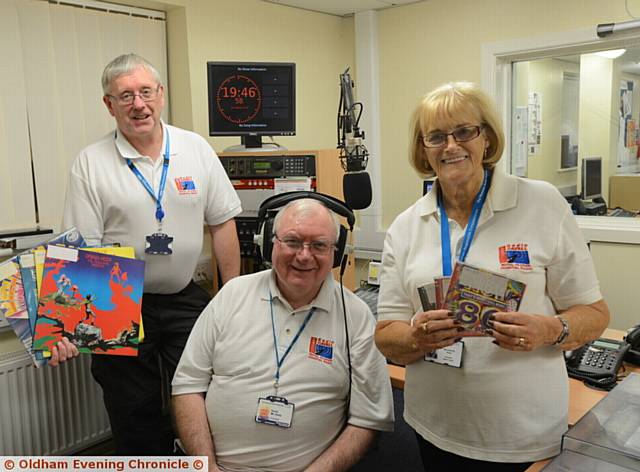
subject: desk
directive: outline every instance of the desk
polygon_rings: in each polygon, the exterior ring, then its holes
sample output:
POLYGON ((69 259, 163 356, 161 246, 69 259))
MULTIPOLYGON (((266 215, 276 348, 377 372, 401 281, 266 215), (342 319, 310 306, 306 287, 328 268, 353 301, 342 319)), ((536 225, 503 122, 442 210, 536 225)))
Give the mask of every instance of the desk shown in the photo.
MULTIPOLYGON (((569 426, 573 426, 579 419, 607 394, 607 392, 596 390, 586 386, 583 382, 575 379, 569 378, 569 409, 568 416, 569 426)), ((391 379, 392 387, 400 389, 404 389, 405 377, 405 367, 388 364, 387 366, 391 379)), ((610 329, 606 329, 601 337, 607 338, 621 340, 626 332, 623 331, 610 329)), ((551 459, 537 462, 528 469, 527 472, 536 472, 541 470, 551 459)), ((626 372, 635 372, 640 373, 640 368, 625 363, 626 372)))
MULTIPOLYGON (((624 210, 625 210, 629 211, 637 213, 634 216, 619 216, 619 217, 632 219, 640 217, 640 213, 639 212, 638 214, 636 210, 627 210, 625 207, 624 210)), ((613 216, 612 213, 615 209, 616 208, 608 208, 607 210, 607 214, 601 216, 609 216, 609 217, 613 216)))

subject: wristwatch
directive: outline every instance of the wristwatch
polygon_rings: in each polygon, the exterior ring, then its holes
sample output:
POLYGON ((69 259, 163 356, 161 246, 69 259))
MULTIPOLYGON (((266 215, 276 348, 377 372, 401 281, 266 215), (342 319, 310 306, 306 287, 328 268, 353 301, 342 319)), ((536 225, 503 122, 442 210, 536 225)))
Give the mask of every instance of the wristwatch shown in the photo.
POLYGON ((569 327, 568 323, 566 319, 559 315, 556 315, 555 318, 557 318, 562 324, 562 330, 558 337, 554 343, 553 345, 558 345, 564 342, 565 340, 569 335, 569 327))

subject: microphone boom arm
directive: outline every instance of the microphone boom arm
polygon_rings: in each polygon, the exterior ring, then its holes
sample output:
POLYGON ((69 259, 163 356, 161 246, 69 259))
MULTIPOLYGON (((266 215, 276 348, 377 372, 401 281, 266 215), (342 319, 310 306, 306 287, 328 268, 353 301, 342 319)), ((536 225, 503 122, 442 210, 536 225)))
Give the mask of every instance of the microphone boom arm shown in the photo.
POLYGON ((337 123, 337 127, 338 143, 337 148, 341 150, 340 155, 341 165, 346 172, 359 172, 365 170, 368 160, 369 155, 367 150, 363 143, 366 134, 358 127, 363 110, 363 106, 361 102, 354 102, 352 90, 354 85, 349 73, 349 68, 347 68, 344 73, 340 74, 340 83, 341 89, 337 123), (357 115, 355 110, 359 106, 359 111, 357 115))

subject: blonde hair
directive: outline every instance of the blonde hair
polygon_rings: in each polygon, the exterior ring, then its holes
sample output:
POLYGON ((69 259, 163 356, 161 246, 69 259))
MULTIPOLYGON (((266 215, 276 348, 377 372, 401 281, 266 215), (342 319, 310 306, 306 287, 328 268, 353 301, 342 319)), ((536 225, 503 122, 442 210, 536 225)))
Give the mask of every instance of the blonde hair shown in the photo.
POLYGON ((431 91, 422 98, 413 112, 411 122, 410 163, 420 175, 427 176, 433 176, 434 172, 427 159, 425 147, 422 142, 422 136, 435 127, 443 124, 458 125, 460 117, 471 117, 484 126, 483 130, 489 143, 483 159, 484 168, 493 168, 501 158, 505 143, 504 132, 493 101, 476 84, 469 82, 451 82, 442 85, 431 91))

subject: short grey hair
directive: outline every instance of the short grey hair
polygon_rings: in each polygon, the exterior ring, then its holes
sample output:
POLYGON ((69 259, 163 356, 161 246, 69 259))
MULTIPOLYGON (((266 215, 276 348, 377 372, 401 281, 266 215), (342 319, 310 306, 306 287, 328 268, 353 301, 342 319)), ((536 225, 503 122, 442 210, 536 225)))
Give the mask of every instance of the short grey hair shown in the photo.
POLYGON ((128 74, 140 67, 147 69, 152 75, 155 81, 160 85, 162 82, 160 75, 155 67, 148 61, 144 58, 134 53, 119 55, 105 66, 101 80, 103 92, 105 95, 109 95, 109 90, 112 82, 122 75, 128 74))
POLYGON ((337 215, 330 209, 320 201, 313 198, 303 198, 301 199, 297 199, 290 202, 280 209, 276 215, 273 225, 273 234, 277 236, 282 216, 288 209, 292 208, 295 215, 301 215, 310 213, 319 208, 322 208, 327 211, 331 218, 333 223, 335 234, 335 239, 334 243, 338 242, 340 234, 340 222, 337 215))

